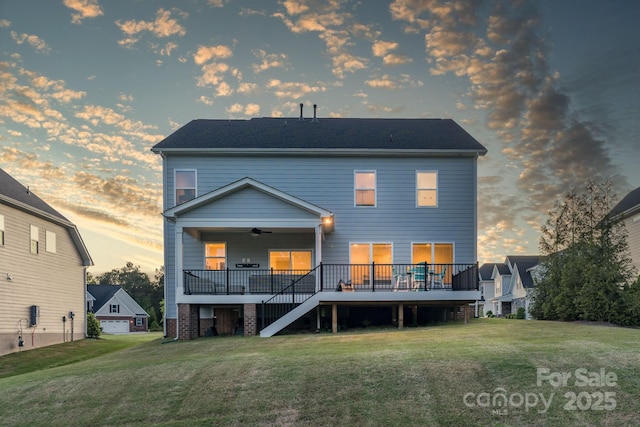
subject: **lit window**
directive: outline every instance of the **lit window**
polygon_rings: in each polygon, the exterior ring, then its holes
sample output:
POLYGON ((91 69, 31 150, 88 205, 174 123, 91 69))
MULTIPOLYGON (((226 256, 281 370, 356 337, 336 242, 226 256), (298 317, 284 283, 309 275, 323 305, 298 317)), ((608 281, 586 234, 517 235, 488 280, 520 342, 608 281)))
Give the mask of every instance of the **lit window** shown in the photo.
POLYGON ((32 254, 38 254, 39 252, 39 231, 38 227, 31 225, 30 228, 30 249, 32 254))
POLYGON ((5 237, 4 239, 5 234, 4 227, 4 216, 2 215, 0 215, 0 246, 4 246, 5 242, 5 237))
POLYGON ((306 272, 311 270, 312 255, 311 251, 270 251, 269 256, 269 266, 275 270, 301 270, 306 272))
POLYGON ((110 313, 120 313, 119 306, 119 304, 111 304, 110 307, 110 313))
POLYGON ((355 206, 376 206, 376 171, 355 171, 355 206))
POLYGON ((416 175, 416 183, 417 206, 424 207, 437 207, 437 172, 426 172, 418 171, 416 175))
POLYGON ((196 170, 175 170, 175 197, 176 205, 186 202, 196 197, 196 170))
POLYGON ((353 264, 351 268, 351 278, 354 283, 359 284, 369 285, 369 277, 374 273, 376 278, 390 278, 392 274, 392 243, 352 243, 350 246, 350 263, 353 264), (375 263, 375 271, 371 271, 371 263, 375 263))
POLYGON ((57 247, 56 240, 56 234, 50 231, 46 231, 46 242, 45 240, 46 247, 46 251, 52 253, 56 253, 56 245, 57 247))
POLYGON ((205 269, 210 270, 224 270, 226 267, 226 243, 205 243, 205 269))

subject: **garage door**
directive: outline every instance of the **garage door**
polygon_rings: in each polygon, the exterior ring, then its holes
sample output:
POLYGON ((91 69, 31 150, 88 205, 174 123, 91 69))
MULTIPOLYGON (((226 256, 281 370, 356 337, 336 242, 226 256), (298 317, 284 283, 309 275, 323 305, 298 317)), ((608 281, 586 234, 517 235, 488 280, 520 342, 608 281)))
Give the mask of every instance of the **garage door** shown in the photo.
POLYGON ((101 320, 100 325, 104 333, 129 333, 129 322, 126 320, 101 320))

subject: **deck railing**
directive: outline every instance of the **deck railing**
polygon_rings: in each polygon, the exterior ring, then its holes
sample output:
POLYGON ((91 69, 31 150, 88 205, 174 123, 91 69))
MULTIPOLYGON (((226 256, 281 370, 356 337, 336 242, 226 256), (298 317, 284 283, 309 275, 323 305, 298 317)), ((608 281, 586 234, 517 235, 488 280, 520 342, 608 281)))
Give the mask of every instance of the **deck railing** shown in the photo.
POLYGON ((311 270, 241 269, 207 270, 183 270, 184 293, 188 295, 277 294, 285 291, 290 292, 292 283, 294 294, 309 294, 318 291, 336 291, 339 283, 350 284, 350 290, 376 292, 382 291, 425 290, 479 290, 478 264, 431 264, 427 263, 409 264, 320 264, 311 270))

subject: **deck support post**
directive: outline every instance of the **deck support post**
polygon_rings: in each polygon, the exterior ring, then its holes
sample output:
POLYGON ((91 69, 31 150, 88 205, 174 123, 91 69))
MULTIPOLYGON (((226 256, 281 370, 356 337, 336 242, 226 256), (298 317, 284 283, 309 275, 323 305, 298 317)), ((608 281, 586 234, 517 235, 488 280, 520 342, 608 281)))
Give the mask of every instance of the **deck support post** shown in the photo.
POLYGON ((336 334, 337 333, 338 325, 338 313, 337 304, 332 304, 332 333, 336 334))
POLYGON ((404 327, 404 304, 402 303, 401 302, 398 306, 398 328, 401 329, 404 327))
POLYGON ((413 305, 412 308, 412 324, 413 326, 417 326, 417 307, 418 309, 417 305, 413 305))

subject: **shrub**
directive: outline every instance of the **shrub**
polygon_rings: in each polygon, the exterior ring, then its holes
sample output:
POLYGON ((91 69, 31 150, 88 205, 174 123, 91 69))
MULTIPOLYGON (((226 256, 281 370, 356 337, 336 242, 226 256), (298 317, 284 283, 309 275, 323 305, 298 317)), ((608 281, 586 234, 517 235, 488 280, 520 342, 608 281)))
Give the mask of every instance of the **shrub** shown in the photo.
POLYGON ((525 319, 526 315, 526 312, 524 307, 520 307, 517 309, 516 318, 519 319, 525 319))
POLYGON ((99 322, 95 316, 95 314, 90 311, 87 315, 87 336, 90 338, 98 338, 101 333, 101 328, 99 322))
POLYGON ((491 310, 487 311, 486 316, 486 317, 491 318, 495 317, 492 311, 491 310))

